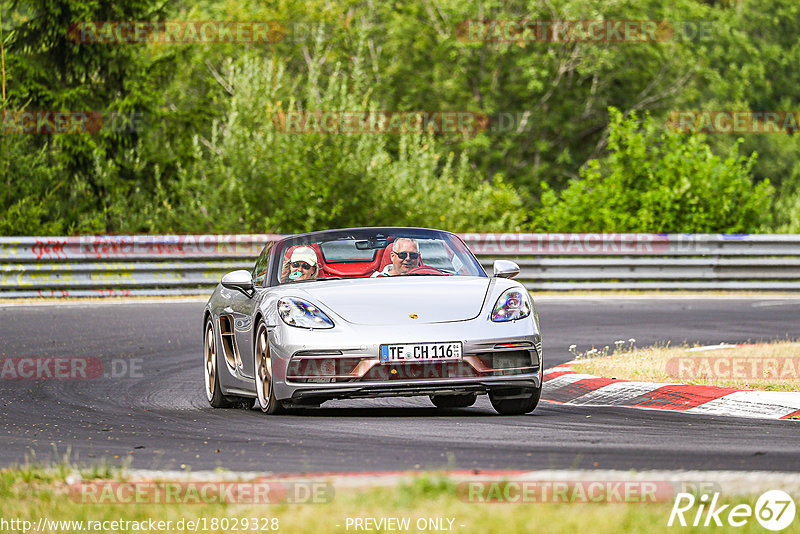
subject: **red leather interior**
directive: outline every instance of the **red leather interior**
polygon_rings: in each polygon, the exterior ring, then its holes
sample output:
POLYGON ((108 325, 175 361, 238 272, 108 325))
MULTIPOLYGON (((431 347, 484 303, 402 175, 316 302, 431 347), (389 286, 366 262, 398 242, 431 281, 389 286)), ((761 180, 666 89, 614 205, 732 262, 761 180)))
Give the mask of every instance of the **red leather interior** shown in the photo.
MULTIPOLYGON (((393 244, 394 238, 391 243, 384 249, 383 254, 381 261, 377 270, 381 271, 388 265, 392 263, 391 255, 393 244)), ((419 262, 419 266, 425 266, 424 261, 423 263, 422 258, 420 255, 419 262)))
MULTIPOLYGON (((375 255, 375 260, 367 262, 357 261, 325 262, 323 258, 321 261, 321 276, 332 276, 344 278, 357 278, 368 277, 378 270, 383 258, 383 251, 378 251, 375 255)), ((391 243, 387 248, 391 251, 391 243)))
POLYGON ((322 255, 318 243, 312 243, 307 245, 297 245, 290 247, 285 251, 284 256, 284 262, 289 261, 294 250, 301 247, 311 247, 315 252, 317 257, 318 263, 321 266, 323 262, 322 259, 322 255))
POLYGON ((372 262, 347 262, 327 263, 323 265, 321 271, 324 276, 332 276, 344 278, 353 278, 369 276, 374 272, 377 261, 372 262))
MULTIPOLYGON (((319 269, 318 276, 323 277, 358 278, 371 276, 375 271, 381 271, 388 265, 392 263, 391 255, 394 238, 389 238, 389 243, 384 249, 377 252, 373 261, 346 261, 326 262, 317 243, 312 243, 308 245, 298 245, 288 248, 284 254, 284 262, 291 258, 291 253, 297 248, 301 246, 309 246, 315 250, 317 256, 319 269)), ((425 267, 425 265, 420 257, 419 267, 425 267)))
POLYGON ((391 256, 392 248, 393 244, 391 242, 384 250, 381 256, 381 260, 377 270, 381 271, 388 265, 392 263, 391 256))

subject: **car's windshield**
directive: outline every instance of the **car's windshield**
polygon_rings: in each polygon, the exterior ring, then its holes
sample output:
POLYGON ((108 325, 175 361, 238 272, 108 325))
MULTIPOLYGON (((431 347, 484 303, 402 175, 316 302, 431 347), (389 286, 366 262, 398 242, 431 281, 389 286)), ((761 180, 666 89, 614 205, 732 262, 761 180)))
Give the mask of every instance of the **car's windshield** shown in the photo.
POLYGON ((431 230, 387 228, 378 229, 324 232, 300 236, 286 240, 279 252, 281 259, 278 265, 277 279, 280 284, 298 282, 353 278, 381 278, 406 275, 449 276, 486 276, 484 271, 460 239, 450 233, 431 230))

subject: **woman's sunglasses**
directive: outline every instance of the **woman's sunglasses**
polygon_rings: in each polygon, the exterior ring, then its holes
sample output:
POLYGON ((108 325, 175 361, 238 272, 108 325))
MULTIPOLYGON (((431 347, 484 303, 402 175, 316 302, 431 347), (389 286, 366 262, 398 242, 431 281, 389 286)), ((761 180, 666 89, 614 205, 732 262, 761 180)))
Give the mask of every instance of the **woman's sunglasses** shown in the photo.
POLYGON ((295 268, 301 268, 305 270, 310 270, 313 266, 305 262, 299 261, 293 261, 295 262, 291 262, 291 266, 295 268))
POLYGON ((416 252, 392 252, 396 255, 402 260, 405 260, 407 256, 412 260, 415 260, 419 258, 420 254, 416 252))

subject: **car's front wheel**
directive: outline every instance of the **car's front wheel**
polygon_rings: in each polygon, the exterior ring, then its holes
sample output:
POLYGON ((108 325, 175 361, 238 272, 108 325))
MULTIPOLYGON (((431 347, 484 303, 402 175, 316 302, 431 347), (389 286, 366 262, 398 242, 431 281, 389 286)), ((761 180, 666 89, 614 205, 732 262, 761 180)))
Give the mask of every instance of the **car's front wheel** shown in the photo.
POLYGON ((520 415, 532 412, 538 404, 542 390, 541 386, 532 390, 525 390, 510 397, 507 392, 497 391, 490 391, 489 396, 491 404, 498 413, 502 415, 520 415))
POLYGON ((269 345, 267 329, 265 323, 260 323, 257 330, 254 353, 255 385, 257 393, 257 402, 262 411, 269 414, 278 414, 284 411, 283 405, 276 398, 274 388, 274 377, 272 363, 272 357, 269 345))
POLYGON ((465 395, 431 395, 430 398, 431 402, 438 408, 463 408, 472 406, 476 402, 477 394, 467 394, 465 395))
POLYGON ((205 387, 207 399, 212 407, 217 408, 223 408, 231 406, 231 402, 222 394, 217 367, 217 349, 216 338, 214 333, 212 320, 209 318, 206 322, 204 333, 204 353, 205 387))

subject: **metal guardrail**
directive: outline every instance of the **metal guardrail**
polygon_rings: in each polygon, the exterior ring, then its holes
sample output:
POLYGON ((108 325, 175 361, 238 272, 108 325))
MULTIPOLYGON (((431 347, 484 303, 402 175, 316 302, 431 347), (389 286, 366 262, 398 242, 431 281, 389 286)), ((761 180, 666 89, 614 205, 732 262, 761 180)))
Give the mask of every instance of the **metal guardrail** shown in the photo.
POLYGON ((16 237, 0 238, 0 298, 182 295, 208 294, 226 272, 242 268, 249 269, 266 242, 283 236, 270 234, 249 234, 245 235, 165 235, 46 237, 16 237))
MULTIPOLYGON (((665 290, 800 290, 800 235, 653 234, 461 234, 488 272, 496 258, 514 259, 522 269, 518 278, 531 290, 630 289, 665 290)), ((0 298, 69 296, 185 295, 208 294, 225 272, 241 268, 249 269, 265 242, 282 236, 266 234, 242 235, 89 236, 69 237, 0 237, 0 298)))

